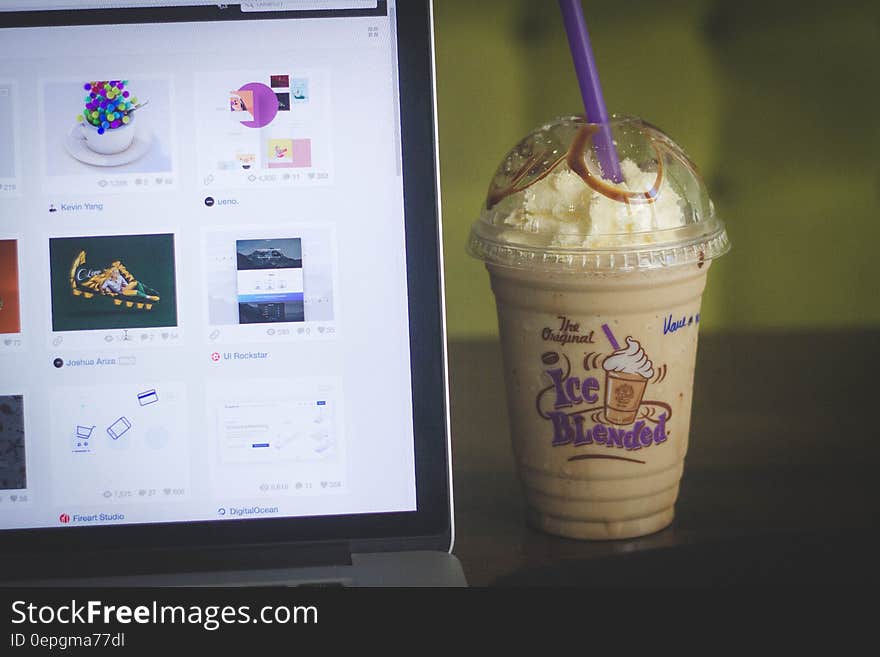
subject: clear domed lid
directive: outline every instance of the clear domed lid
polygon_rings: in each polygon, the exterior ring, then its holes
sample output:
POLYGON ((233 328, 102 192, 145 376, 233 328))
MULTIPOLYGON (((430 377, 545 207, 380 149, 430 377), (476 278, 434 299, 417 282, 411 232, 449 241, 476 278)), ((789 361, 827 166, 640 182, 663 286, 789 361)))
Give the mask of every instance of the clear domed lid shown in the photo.
POLYGON ((468 249, 473 256, 497 265, 553 271, 612 270, 648 269, 708 260, 723 254, 730 248, 723 223, 717 217, 700 173, 682 149, 659 129, 637 118, 615 117, 606 125, 588 123, 582 116, 562 117, 530 133, 506 155, 491 182, 482 213, 472 228, 468 249), (596 152, 613 142, 621 170, 605 176, 601 165, 609 160, 596 152))

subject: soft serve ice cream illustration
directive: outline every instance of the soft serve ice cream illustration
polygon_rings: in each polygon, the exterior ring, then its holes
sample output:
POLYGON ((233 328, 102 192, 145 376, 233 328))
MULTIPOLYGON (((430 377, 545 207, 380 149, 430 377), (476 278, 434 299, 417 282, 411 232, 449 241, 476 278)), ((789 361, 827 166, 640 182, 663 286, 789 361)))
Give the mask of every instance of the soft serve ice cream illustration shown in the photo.
POLYGON ((606 375, 606 419, 612 424, 623 425, 632 423, 635 419, 648 382, 654 375, 653 364, 637 340, 627 336, 625 347, 618 350, 604 360, 603 365, 606 375))

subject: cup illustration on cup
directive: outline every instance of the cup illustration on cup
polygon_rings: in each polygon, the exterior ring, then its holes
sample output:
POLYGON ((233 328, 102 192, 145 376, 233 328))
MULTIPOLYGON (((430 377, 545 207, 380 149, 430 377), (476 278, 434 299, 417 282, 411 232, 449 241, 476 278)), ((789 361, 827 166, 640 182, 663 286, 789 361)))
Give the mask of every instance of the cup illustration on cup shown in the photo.
POLYGON ((654 375, 653 364, 637 340, 627 336, 625 347, 617 349, 601 363, 606 375, 605 416, 609 423, 620 425, 628 425, 635 421, 648 382, 654 375))
POLYGON ((83 111, 77 116, 80 134, 86 145, 90 150, 103 155, 115 155, 123 152, 131 146, 135 135, 135 112, 145 106, 147 102, 139 103, 138 98, 132 94, 128 88, 128 80, 111 80, 86 82, 83 87, 86 92, 83 111))

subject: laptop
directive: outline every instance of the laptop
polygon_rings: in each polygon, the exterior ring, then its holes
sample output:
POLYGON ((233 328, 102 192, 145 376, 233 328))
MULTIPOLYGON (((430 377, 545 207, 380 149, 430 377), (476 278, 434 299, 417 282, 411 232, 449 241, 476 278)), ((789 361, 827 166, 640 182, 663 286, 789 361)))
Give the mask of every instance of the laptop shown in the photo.
POLYGON ((453 521, 434 90, 431 4, 425 0, 244 0, 220 4, 203 0, 15 0, 0 10, 0 582, 41 585, 463 585, 465 579, 452 551, 453 521))

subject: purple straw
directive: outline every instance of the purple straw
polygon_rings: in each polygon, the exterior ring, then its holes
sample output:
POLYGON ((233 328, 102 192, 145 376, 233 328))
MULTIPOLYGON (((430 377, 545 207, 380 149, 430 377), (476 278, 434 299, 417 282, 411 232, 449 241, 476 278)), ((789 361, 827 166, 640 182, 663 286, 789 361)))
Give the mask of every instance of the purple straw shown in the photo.
POLYGON ((618 184, 624 181, 620 168, 618 157, 608 122, 608 115, 604 100, 602 89, 580 0, 558 0, 563 19, 588 121, 600 125, 600 129, 594 136, 593 141, 603 176, 618 184))
POLYGON ((608 339, 614 351, 620 351, 620 346, 612 332, 608 324, 603 324, 601 327, 603 331, 608 339))

